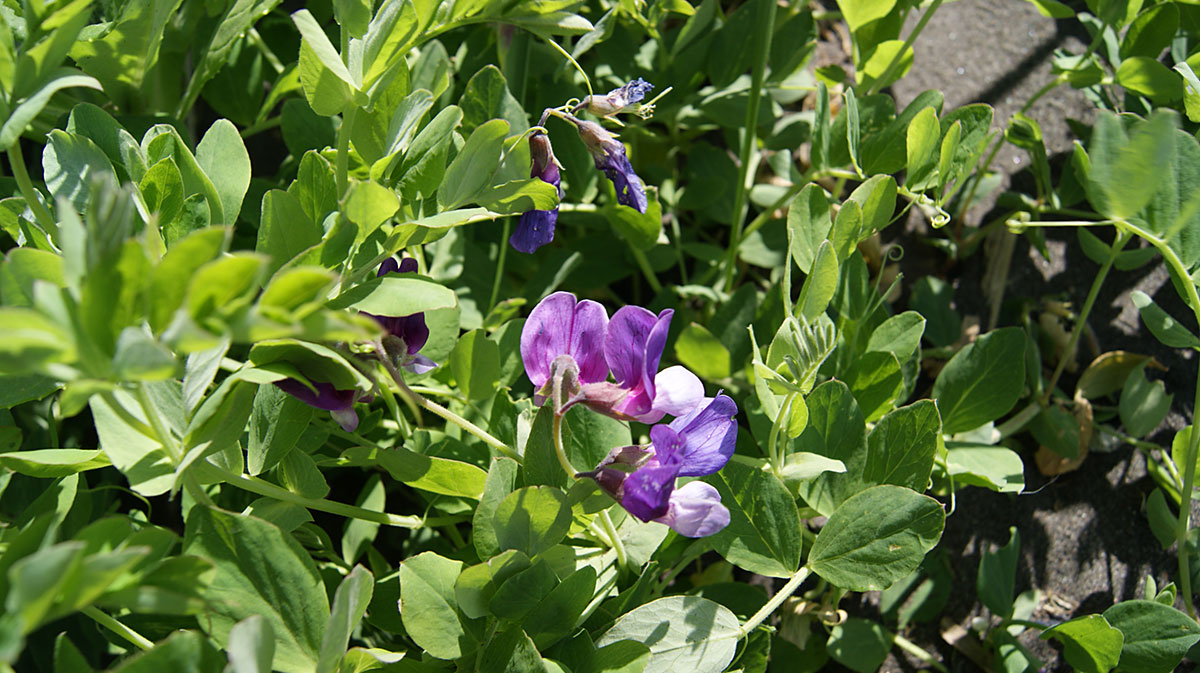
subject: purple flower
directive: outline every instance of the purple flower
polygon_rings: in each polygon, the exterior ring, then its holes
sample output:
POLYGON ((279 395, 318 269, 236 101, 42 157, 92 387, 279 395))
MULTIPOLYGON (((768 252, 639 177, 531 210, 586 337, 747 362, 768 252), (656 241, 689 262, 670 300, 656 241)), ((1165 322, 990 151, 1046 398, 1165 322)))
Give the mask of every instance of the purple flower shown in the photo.
MULTIPOLYGON (((521 217, 509 241, 513 248, 521 252, 529 254, 553 240, 558 210, 557 206, 551 210, 533 210, 525 212, 521 217)), ((560 173, 548 136, 544 133, 538 132, 530 136, 529 141, 532 160, 531 176, 557 188, 559 199, 563 196, 560 173)))
POLYGON ((617 383, 600 382, 583 386, 583 401, 596 410, 620 419, 654 423, 668 413, 676 417, 691 412, 703 399, 703 385, 693 373, 681 366, 674 366, 659 372, 658 368, 665 345, 673 310, 667 309, 657 316, 643 308, 631 305, 623 307, 614 313, 604 338, 604 355, 617 383))
POLYGON ((725 465, 733 453, 737 427, 733 416, 737 411, 735 403, 727 396, 720 394, 689 414, 677 418, 669 424, 651 427, 651 450, 640 447, 621 447, 613 450, 594 471, 579 476, 590 476, 631 514, 641 520, 664 523, 681 534, 691 537, 711 535, 725 527, 729 521, 729 511, 722 505, 716 489, 704 482, 690 482, 676 490, 675 485, 677 477, 700 476, 715 473, 725 465))
POLYGON ((324 382, 311 382, 312 388, 299 380, 288 378, 273 383, 280 389, 312 407, 330 411, 332 416, 345 431, 352 432, 357 428, 359 420, 353 408, 360 395, 357 389, 339 390, 333 384, 324 382))
POLYGON ((603 306, 591 300, 578 301, 572 293, 556 292, 545 298, 533 309, 522 330, 520 346, 522 359, 527 374, 536 389, 535 403, 541 405, 549 394, 545 389, 552 378, 556 362, 575 368, 574 375, 577 381, 584 384, 605 381, 609 372, 602 350, 609 319, 603 306))
POLYGON ((604 172, 613 183, 619 203, 633 208, 641 213, 645 213, 648 205, 644 184, 634 171, 626 155, 625 146, 612 134, 599 125, 593 122, 571 118, 594 161, 595 166, 604 172))
POLYGON ((640 78, 637 78, 603 96, 589 95, 578 105, 574 108, 573 112, 578 112, 583 109, 599 116, 610 117, 624 111, 642 101, 647 93, 653 89, 653 85, 640 78))
MULTIPOLYGON (((423 313, 401 316, 383 316, 363 312, 382 326, 390 335, 385 339, 399 341, 399 348, 388 350, 400 353, 401 366, 410 371, 419 374, 427 372, 437 367, 437 363, 418 353, 428 340, 429 332, 423 313)), ((399 262, 394 258, 388 258, 380 265, 377 276, 382 277, 390 273, 416 273, 418 265, 414 258, 406 258, 399 262)))

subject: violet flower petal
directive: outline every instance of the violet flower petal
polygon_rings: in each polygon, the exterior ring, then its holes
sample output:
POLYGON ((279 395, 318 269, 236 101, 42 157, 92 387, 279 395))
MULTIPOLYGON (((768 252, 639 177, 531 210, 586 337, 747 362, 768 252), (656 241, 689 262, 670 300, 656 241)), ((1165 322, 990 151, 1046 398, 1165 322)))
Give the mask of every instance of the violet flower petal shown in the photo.
POLYGON ((358 390, 338 390, 332 384, 324 382, 311 382, 316 392, 301 382, 294 379, 284 379, 274 382, 276 386, 288 394, 313 407, 330 411, 342 427, 348 431, 352 431, 358 426, 358 419, 353 409, 358 394, 358 390))
POLYGON ((558 212, 558 208, 551 210, 531 210, 522 214, 509 240, 510 245, 516 250, 523 253, 530 254, 553 240, 558 212))
POLYGON ((659 416, 651 422, 657 422, 664 413, 677 417, 691 413, 701 406, 705 399, 703 384, 697 376, 685 367, 678 364, 658 372, 654 379, 655 393, 652 409, 659 416))
POLYGON ((636 470, 624 480, 621 504, 627 511, 643 521, 653 520, 668 514, 670 496, 674 488, 675 479, 678 473, 679 465, 661 465, 654 461, 636 470))
POLYGON ((603 171, 613 184, 616 194, 618 203, 628 206, 644 214, 648 207, 648 199, 646 195, 644 183, 635 172, 623 149, 619 154, 610 155, 606 161, 597 161, 597 167, 603 171))
POLYGON ((603 355, 604 336, 608 325, 607 313, 601 304, 589 300, 577 301, 573 293, 557 292, 546 297, 534 308, 521 331, 521 353, 526 372, 536 389, 540 389, 549 380, 551 363, 557 356, 565 354, 574 358, 579 368, 579 379, 582 384, 602 381, 608 376, 608 368, 603 355))
POLYGON ((736 403, 726 395, 718 394, 716 398, 699 407, 690 414, 677 418, 669 423, 668 427, 684 438, 680 476, 702 476, 714 473, 724 467, 735 450, 737 430, 737 424, 733 417, 737 412, 736 403))
POLYGON ((657 370, 666 341, 673 310, 667 309, 657 316, 642 307, 627 305, 614 313, 605 338, 605 358, 619 386, 630 391, 628 396, 615 406, 615 410, 643 422, 652 423, 660 419, 664 412, 654 410, 657 370))
POLYGON ((653 519, 667 525, 680 534, 689 537, 702 537, 714 534, 726 527, 730 520, 729 510, 721 503, 718 491, 711 485, 701 481, 692 481, 673 491, 669 496, 668 509, 666 513, 653 519))
POLYGON ((401 366, 406 370, 415 374, 423 374, 437 368, 438 364, 434 361, 427 357, 419 354, 414 354, 409 356, 409 361, 401 366))

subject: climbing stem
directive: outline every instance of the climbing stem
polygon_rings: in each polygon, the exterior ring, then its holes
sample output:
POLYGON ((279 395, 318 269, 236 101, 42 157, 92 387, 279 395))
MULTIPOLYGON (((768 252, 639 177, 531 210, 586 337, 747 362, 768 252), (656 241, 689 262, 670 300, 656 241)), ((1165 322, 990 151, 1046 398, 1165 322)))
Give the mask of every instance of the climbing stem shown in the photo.
POLYGON ((554 446, 558 460, 566 473, 568 481, 572 481, 577 473, 566 454, 562 438, 562 424, 565 414, 556 412, 553 417, 552 430, 554 446))
POLYGON ((343 114, 342 123, 337 135, 337 148, 335 172, 336 187, 339 199, 345 196, 348 186, 348 171, 350 138, 355 124, 358 111, 358 107, 352 105, 343 114))
POLYGON ((742 637, 746 636, 755 628, 764 621, 789 597, 799 588, 811 573, 810 569, 806 566, 799 569, 777 593, 759 610, 744 623, 740 627, 742 637))
POLYGON ((57 223, 54 218, 42 203, 37 192, 30 180, 18 137, 8 149, 8 156, 13 175, 20 191, 39 224, 56 244, 61 246, 57 223))
POLYGON ((80 611, 102 626, 115 633, 142 650, 150 650, 155 644, 144 636, 135 631, 114 618, 93 606, 86 606, 80 611))
POLYGON ((612 548, 617 555, 618 563, 618 567, 622 569, 626 568, 628 564, 628 557, 624 545, 607 509, 600 511, 598 518, 603 529, 608 537, 612 548))

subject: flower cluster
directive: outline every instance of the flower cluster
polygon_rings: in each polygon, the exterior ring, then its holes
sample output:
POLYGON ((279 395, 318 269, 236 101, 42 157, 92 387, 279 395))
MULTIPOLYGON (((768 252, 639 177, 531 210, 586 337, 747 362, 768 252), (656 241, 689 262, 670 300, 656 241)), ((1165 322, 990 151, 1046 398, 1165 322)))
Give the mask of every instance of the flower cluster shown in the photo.
MULTIPOLYGON (((436 368, 437 364, 429 358, 418 354, 430 336, 423 313, 401 316, 386 316, 363 313, 375 320, 387 333, 382 341, 386 352, 385 356, 394 358, 398 365, 414 373, 424 373, 436 368)), ((359 420, 353 406, 358 401, 368 401, 372 397, 356 389, 344 390, 337 388, 331 383, 309 379, 305 381, 290 378, 274 382, 277 387, 312 407, 328 411, 344 430, 351 432, 357 428, 359 420)), ((400 262, 390 257, 382 263, 377 273, 377 278, 392 273, 415 273, 417 269, 416 259, 407 258, 400 262)))
POLYGON ((571 293, 557 292, 545 298, 532 311, 522 331, 521 352, 527 374, 535 388, 535 404, 551 398, 559 415, 577 402, 615 418, 654 424, 670 413, 675 420, 650 428, 651 444, 644 446, 617 447, 592 471, 579 474, 591 478, 640 521, 661 521, 683 535, 695 537, 713 534, 727 525, 730 516, 712 485, 692 481, 676 489, 677 478, 709 475, 721 469, 732 455, 736 437, 736 404, 727 395, 705 398, 702 384, 694 374, 680 365, 658 371, 673 311, 667 310, 658 315, 638 306, 623 306, 609 319, 602 305, 589 300, 579 301, 571 293))
MULTIPOLYGON (((596 123, 579 119, 572 114, 559 109, 552 109, 545 112, 539 124, 539 129, 552 114, 574 124, 596 167, 603 172, 613 184, 619 203, 644 214, 648 206, 645 185, 635 172, 627 156, 625 147, 615 135, 596 123)), ((553 239, 558 212, 557 207, 552 210, 530 210, 522 215, 510 239, 511 246, 520 252, 531 253, 553 239)), ((609 118, 639 104, 652 85, 639 78, 601 97, 589 96, 571 111, 578 112, 585 109, 604 118, 609 118)), ((555 157, 548 137, 543 130, 535 130, 529 137, 531 160, 531 177, 556 187, 560 200, 562 196, 560 166, 555 157)))

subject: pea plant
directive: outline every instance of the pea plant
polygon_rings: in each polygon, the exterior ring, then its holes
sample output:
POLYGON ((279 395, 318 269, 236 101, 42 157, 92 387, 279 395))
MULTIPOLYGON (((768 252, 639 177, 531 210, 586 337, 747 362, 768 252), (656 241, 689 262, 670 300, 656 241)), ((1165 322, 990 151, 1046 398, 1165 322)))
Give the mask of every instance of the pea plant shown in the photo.
MULTIPOLYGON (((26 0, 0 10, 0 138, 11 174, 0 190, 0 597, 0 671, 372 672, 600 672, 878 670, 890 655, 949 671, 935 644, 908 638, 904 625, 936 615, 946 601, 938 544, 962 488, 1022 493, 1030 442, 1075 461, 1102 435, 1150 455, 1158 488, 1147 502, 1151 529, 1179 554, 1176 584, 1143 583, 1144 597, 1051 624, 1034 621, 1037 593, 1015 594, 1020 532, 979 564, 981 666, 1014 671, 1043 669, 1029 636, 1055 641, 1065 664, 1082 671, 1173 671, 1200 639, 1190 588, 1200 580, 1190 513, 1200 433, 1181 429, 1170 450, 1148 441, 1173 401, 1146 373, 1149 357, 1103 355, 1080 376, 1073 396, 1061 386, 1066 359, 1043 353, 1044 329, 1028 319, 969 335, 945 280, 899 273, 908 218, 957 232, 939 247, 955 261, 990 231, 1041 239, 1043 227, 1072 226, 1101 269, 1069 332, 1074 349, 1107 271, 1162 258, 1180 295, 1199 320, 1196 178, 1200 153, 1193 131, 1188 4, 1096 1, 1078 16, 1097 36, 1084 56, 1056 55, 1057 76, 1035 99, 1063 84, 1092 88, 1103 112, 1055 176, 1034 119, 1020 114, 1000 130, 985 103, 948 109, 935 89, 901 106, 885 89, 915 67, 912 47, 942 0, 804 2, 333 0, 295 9, 270 0, 147 3, 26 0), (1008 210, 990 225, 963 221, 1003 142, 1028 149, 1038 170, 1037 194, 1003 194, 1008 210), (817 61, 818 45, 834 33, 847 37, 844 64, 817 61), (1169 48, 1178 65, 1178 97, 1158 90, 1170 71, 1156 59, 1169 48), (861 593, 877 597, 876 615, 854 607, 861 593)), ((1169 348, 1200 348, 1195 331, 1140 294, 1134 297, 1148 329, 1169 348)), ((1077 16, 1061 2, 1034 1, 1050 17, 1077 16)))

